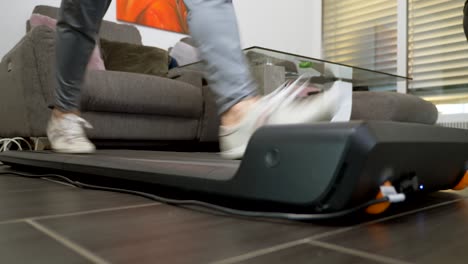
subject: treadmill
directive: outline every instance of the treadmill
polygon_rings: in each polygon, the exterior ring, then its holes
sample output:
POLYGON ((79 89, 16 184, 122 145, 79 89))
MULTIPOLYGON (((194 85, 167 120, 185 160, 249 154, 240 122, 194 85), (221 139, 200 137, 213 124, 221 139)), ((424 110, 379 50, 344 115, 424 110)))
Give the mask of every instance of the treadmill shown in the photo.
MULTIPOLYGON (((468 184, 468 130, 420 124, 377 121, 352 121, 347 122, 265 126, 257 130, 250 140, 242 160, 224 160, 216 153, 121 150, 99 150, 96 154, 76 155, 61 154, 45 151, 11 151, 0 154, 0 161, 17 171, 37 171, 67 175, 81 182, 148 192, 161 196, 201 201, 237 209, 257 211, 305 214, 332 214, 358 208, 372 214, 383 213, 392 201, 387 197, 405 197, 449 189, 464 189, 468 184)), ((402 77, 372 72, 373 80, 395 82, 402 77)), ((343 80, 337 73, 350 73, 348 66, 343 69, 333 70, 333 78, 343 80)), ((353 85, 362 86, 363 80, 370 80, 369 76, 360 79, 353 75, 348 78, 357 82, 353 85)), ((357 72, 371 74, 362 70, 353 69, 357 72)))
POLYGON ((106 186, 112 186, 112 180, 120 180, 152 186, 185 193, 185 197, 212 202, 239 201, 236 208, 251 208, 253 202, 265 210, 298 213, 330 213, 349 209, 376 198, 382 185, 388 182, 400 193, 408 195, 465 187, 468 153, 468 130, 425 125, 390 122, 357 122, 285 126, 264 126, 253 135, 242 160, 225 160, 215 153, 194 153, 116 150, 104 150, 88 155, 74 155, 45 152, 11 151, 0 154, 0 161, 14 169, 25 171, 37 170, 78 176, 82 182, 94 182, 98 176, 105 180, 106 186))

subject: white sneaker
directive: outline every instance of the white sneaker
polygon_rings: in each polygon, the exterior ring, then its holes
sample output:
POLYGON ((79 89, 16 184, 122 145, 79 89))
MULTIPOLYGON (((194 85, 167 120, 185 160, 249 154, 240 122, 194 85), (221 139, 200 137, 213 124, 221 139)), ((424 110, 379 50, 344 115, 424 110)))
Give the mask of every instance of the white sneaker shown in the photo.
POLYGON ((269 125, 277 124, 277 125, 309 123, 324 121, 338 122, 343 121, 349 121, 350 119, 352 107, 352 85, 353 84, 341 81, 336 81, 330 88, 321 93, 298 99, 297 96, 303 88, 300 88, 290 96, 283 101, 281 103, 270 116, 268 120, 269 125))
POLYGON ((302 81, 302 77, 287 87, 283 86, 271 94, 264 97, 254 104, 244 118, 238 125, 229 127, 220 126, 220 142, 221 154, 224 158, 231 159, 241 159, 247 147, 248 142, 255 131, 262 126, 276 124, 288 124, 311 123, 321 121, 348 121, 351 114, 351 107, 352 85, 348 83, 339 81, 335 82, 331 88, 319 94, 300 99, 296 97, 309 85, 305 81, 299 88, 298 86, 302 81))
POLYGON ((62 153, 92 153, 95 151, 95 147, 85 135, 84 127, 89 128, 93 127, 84 119, 74 114, 66 114, 61 118, 51 117, 48 124, 47 131, 47 135, 53 150, 62 153))

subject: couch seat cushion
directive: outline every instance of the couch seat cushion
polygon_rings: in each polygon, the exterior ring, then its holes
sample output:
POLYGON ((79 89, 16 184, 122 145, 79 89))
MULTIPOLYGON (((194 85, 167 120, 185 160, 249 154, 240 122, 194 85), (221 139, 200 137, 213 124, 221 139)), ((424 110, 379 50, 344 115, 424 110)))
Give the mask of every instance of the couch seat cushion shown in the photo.
POLYGON ((81 106, 82 111, 125 113, 142 114, 152 114, 162 116, 193 118, 199 118, 202 112, 203 102, 201 89, 186 83, 150 75, 111 71, 89 71, 82 91, 81 106))

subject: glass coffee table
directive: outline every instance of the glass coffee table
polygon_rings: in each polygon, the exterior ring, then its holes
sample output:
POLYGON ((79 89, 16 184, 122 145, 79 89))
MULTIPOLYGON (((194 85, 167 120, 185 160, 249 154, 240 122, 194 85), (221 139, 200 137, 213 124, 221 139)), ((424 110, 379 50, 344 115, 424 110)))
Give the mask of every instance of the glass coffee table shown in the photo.
MULTIPOLYGON (((303 74, 319 75, 321 77, 313 78, 313 82, 318 85, 333 82, 339 80, 351 83, 354 90, 369 91, 396 91, 398 81, 410 80, 410 78, 382 72, 356 67, 308 57, 260 47, 252 47, 244 50, 251 68, 252 73, 259 84, 260 94, 267 94, 274 90, 287 81, 296 79, 303 74)), ((186 69, 202 71, 202 65, 200 61, 180 68, 186 69)))

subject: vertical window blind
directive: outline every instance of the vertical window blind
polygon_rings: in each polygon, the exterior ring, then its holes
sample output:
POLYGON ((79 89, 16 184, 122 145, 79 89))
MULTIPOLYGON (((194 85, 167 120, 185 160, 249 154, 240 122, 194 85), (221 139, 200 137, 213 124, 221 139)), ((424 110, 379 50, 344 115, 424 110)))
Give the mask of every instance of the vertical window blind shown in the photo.
POLYGON ((410 92, 422 95, 430 95, 462 93, 468 93, 468 44, 463 31, 463 7, 466 0, 409 0, 408 21, 408 52, 409 56, 408 67, 409 74, 413 79, 409 86, 410 92))
MULTIPOLYGON (((323 46, 325 59, 349 65, 393 74, 397 74, 397 0, 323 0, 323 46)), ((372 89, 391 89, 395 91, 396 87, 380 87, 374 80, 373 83, 366 84, 372 89)))

